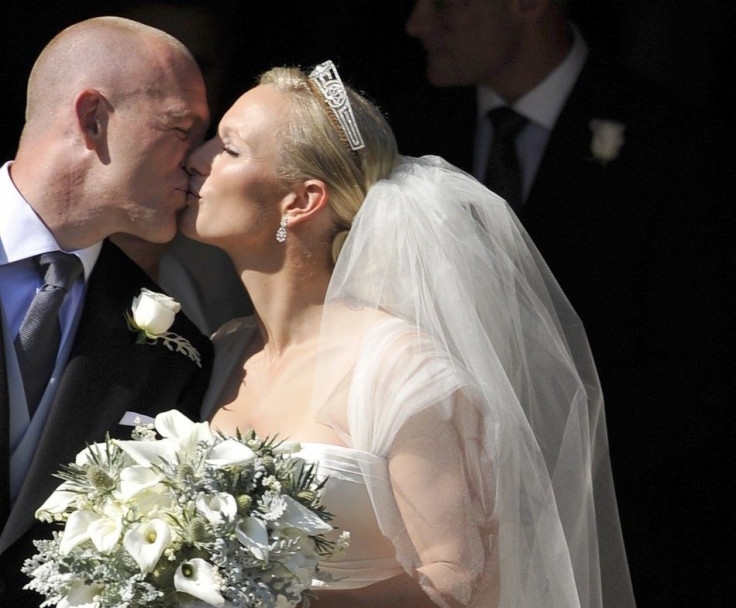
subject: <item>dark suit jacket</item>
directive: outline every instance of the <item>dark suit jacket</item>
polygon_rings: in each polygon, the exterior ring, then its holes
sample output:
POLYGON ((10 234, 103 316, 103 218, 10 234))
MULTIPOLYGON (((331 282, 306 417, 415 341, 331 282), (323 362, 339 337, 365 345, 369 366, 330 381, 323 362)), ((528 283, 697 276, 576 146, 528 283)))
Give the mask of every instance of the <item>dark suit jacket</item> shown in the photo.
MULTIPOLYGON (((726 559, 733 556, 732 526, 733 511, 730 403, 733 398, 731 360, 726 295, 734 267, 732 201, 732 152, 718 144, 720 135, 703 118, 677 102, 673 95, 635 76, 592 59, 587 62, 554 127, 526 204, 518 215, 584 323, 602 382, 614 474, 626 546, 639 606, 717 605, 726 598, 726 559), (619 157, 604 165, 592 159, 590 119, 613 119, 627 126, 619 157)), ((471 172, 476 112, 474 89, 428 89, 396 105, 388 117, 395 129, 400 150, 411 155, 436 154, 471 172)))
MULTIPOLYGON (((19 572, 23 561, 34 553, 32 540, 49 534, 50 526, 33 521, 35 511, 61 481, 52 476, 61 465, 69 463, 87 443, 102 441, 108 431, 113 437, 130 438, 130 427, 121 427, 118 423, 127 410, 150 416, 175 407, 196 420, 211 370, 212 345, 183 314, 178 314, 171 331, 187 338, 200 353, 202 360, 201 369, 185 355, 171 351, 160 343, 153 345, 135 343, 135 334, 128 329, 124 314, 142 287, 161 292, 148 276, 115 246, 106 241, 89 280, 82 316, 72 350, 26 479, 12 509, 8 509, 8 434, 2 438, 0 458, 2 493, 0 504, 0 525, 5 524, 0 537, 0 605, 21 608, 38 606, 43 598, 36 593, 20 590, 29 580, 19 572)), ((0 349, 0 401, 0 412, 6 412, 8 399, 4 352, 0 349)), ((1 427, 7 433, 7 423, 1 427)))

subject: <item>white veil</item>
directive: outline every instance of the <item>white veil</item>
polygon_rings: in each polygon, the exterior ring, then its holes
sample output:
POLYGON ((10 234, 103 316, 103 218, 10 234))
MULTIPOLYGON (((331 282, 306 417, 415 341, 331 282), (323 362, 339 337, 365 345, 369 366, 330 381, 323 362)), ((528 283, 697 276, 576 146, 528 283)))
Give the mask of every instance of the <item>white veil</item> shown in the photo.
POLYGON ((538 252, 506 203, 470 176, 435 157, 403 158, 390 177, 371 187, 342 250, 327 293, 314 393, 320 419, 334 427, 351 447, 387 457, 386 471, 367 461, 363 470, 382 531, 393 541, 400 561, 439 605, 549 608, 568 606, 625 608, 634 605, 611 477, 602 395, 583 327, 538 252), (435 486, 418 494, 413 484, 416 451, 430 464, 435 486), (453 568, 434 568, 431 557, 438 548, 457 552, 453 568))

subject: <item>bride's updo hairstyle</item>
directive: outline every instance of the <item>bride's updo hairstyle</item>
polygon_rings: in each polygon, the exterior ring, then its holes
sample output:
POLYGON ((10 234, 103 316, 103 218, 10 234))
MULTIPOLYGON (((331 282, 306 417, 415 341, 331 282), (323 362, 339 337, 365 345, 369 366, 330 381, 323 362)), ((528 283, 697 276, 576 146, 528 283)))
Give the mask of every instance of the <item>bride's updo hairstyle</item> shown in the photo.
POLYGON ((328 184, 328 204, 334 217, 336 229, 332 242, 332 258, 335 262, 351 227, 353 219, 372 185, 391 174, 399 159, 396 141, 390 127, 378 109, 370 102, 349 87, 345 86, 357 126, 366 146, 358 150, 351 150, 344 132, 316 88, 311 84, 307 75, 298 68, 278 67, 261 74, 258 84, 274 86, 289 97, 291 104, 290 117, 276 135, 278 141, 277 174, 287 185, 318 178, 328 184))

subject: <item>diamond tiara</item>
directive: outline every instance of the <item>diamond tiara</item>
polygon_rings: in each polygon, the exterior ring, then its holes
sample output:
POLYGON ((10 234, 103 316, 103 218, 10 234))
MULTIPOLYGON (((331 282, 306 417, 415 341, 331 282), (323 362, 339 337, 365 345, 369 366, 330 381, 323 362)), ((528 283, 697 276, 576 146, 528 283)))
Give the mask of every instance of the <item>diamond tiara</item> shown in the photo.
POLYGON ((326 104, 333 113, 346 137, 350 150, 355 151, 364 148, 365 144, 359 129, 344 85, 332 60, 328 60, 315 67, 309 75, 309 79, 321 93, 326 104))

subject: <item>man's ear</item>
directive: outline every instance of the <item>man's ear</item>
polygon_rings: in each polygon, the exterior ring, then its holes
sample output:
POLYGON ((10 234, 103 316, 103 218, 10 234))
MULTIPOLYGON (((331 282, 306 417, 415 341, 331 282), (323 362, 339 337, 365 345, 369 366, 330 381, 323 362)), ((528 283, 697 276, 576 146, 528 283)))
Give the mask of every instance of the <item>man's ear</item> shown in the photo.
POLYGON ((311 179, 294 186, 289 202, 284 211, 288 217, 290 226, 294 224, 313 217, 326 207, 328 196, 328 189, 327 185, 323 180, 311 179))
POLYGON ((103 94, 95 89, 85 89, 78 94, 75 100, 75 110, 77 126, 88 150, 100 150, 105 142, 108 119, 108 104, 103 94))

